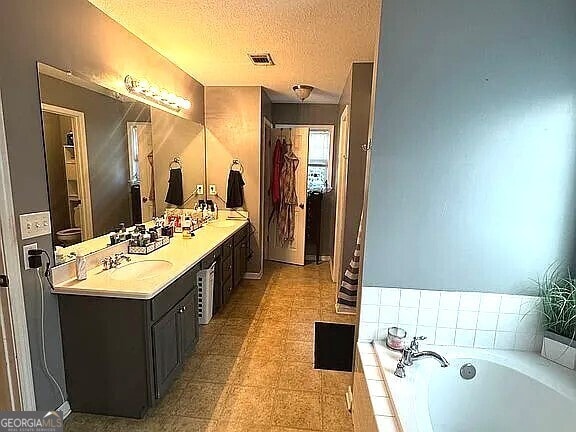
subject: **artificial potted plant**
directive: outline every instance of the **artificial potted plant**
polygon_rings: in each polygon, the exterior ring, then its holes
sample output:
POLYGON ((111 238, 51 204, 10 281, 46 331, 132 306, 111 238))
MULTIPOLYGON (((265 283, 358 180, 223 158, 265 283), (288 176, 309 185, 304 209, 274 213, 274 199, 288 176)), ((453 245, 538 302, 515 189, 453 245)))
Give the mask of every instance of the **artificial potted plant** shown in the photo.
POLYGON ((571 369, 576 369, 576 281, 568 270, 564 270, 563 266, 555 265, 549 268, 537 282, 540 296, 542 300, 541 304, 543 323, 545 332, 542 353, 544 357, 571 369))

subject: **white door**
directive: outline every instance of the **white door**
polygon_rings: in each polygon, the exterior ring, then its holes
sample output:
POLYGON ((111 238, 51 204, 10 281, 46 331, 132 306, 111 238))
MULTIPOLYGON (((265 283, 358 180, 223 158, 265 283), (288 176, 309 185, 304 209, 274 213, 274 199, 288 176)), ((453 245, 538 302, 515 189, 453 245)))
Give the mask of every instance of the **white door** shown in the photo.
POLYGON ((140 187, 141 203, 141 214, 143 222, 151 221, 155 215, 155 209, 153 160, 152 129, 151 123, 145 122, 129 122, 128 126, 130 131, 129 138, 131 142, 129 146, 131 150, 131 170, 132 182, 138 183, 140 187))
POLYGON ((336 187, 337 192, 336 207, 335 236, 334 234, 334 264, 332 270, 332 280, 339 285, 341 281, 342 272, 344 231, 344 222, 346 206, 346 193, 348 166, 349 138, 349 106, 346 106, 341 116, 339 132, 338 165, 338 173, 336 187))
MULTIPOLYGON (((300 127, 302 128, 283 129, 284 136, 289 136, 289 140, 292 144, 292 150, 299 159, 299 163, 296 173, 296 189, 299 205, 295 207, 294 228, 294 241, 289 243, 283 243, 277 234, 277 214, 271 223, 268 235, 268 259, 296 265, 304 265, 305 253, 306 219, 307 165, 308 167, 308 140, 309 128, 300 127)), ((278 129, 274 131, 273 138, 274 143, 279 135, 278 129)))

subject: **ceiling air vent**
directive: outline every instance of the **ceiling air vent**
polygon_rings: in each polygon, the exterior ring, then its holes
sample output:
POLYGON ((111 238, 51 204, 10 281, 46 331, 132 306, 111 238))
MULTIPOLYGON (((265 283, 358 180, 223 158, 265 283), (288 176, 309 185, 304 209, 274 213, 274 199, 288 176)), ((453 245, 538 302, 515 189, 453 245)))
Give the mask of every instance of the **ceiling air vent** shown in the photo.
POLYGON ((248 54, 253 64, 257 66, 270 66, 274 65, 274 63, 269 53, 264 53, 266 54, 248 54))

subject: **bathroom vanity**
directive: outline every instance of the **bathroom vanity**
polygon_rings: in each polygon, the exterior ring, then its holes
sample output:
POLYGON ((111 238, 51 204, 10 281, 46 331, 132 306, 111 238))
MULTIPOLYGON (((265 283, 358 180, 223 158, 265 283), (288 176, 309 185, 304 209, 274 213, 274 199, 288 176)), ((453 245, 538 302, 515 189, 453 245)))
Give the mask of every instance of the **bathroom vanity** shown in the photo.
POLYGON ((225 304, 245 273, 249 247, 249 225, 247 221, 227 221, 219 226, 217 222, 200 229, 192 239, 184 239, 177 233, 169 245, 147 256, 131 256, 131 261, 112 270, 103 271, 100 265, 88 272, 88 278, 83 281, 71 280, 55 283, 54 293, 59 294, 59 302, 67 385, 72 411, 128 417, 140 418, 161 399, 180 372, 187 356, 193 352, 199 337, 197 272, 204 268, 208 268, 215 262, 214 310, 225 304))

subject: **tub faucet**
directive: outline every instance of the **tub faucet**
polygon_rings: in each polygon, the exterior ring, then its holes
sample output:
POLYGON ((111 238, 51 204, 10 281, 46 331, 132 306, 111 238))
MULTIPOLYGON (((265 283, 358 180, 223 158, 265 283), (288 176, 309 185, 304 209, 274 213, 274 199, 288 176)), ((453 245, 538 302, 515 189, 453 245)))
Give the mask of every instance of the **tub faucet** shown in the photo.
POLYGON ((402 351, 402 356, 397 365, 394 375, 400 378, 405 378, 406 374, 405 369, 408 366, 412 366, 414 361, 424 358, 434 358, 440 363, 441 367, 448 367, 449 363, 447 359, 440 354, 433 351, 419 351, 418 340, 424 340, 424 337, 414 338, 410 347, 406 348, 402 351))

